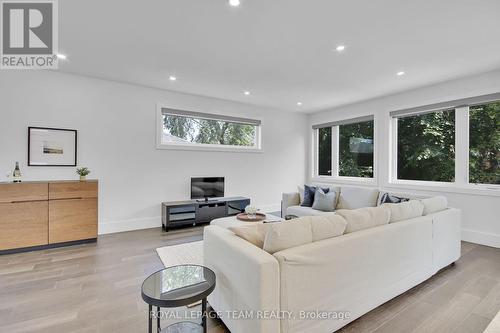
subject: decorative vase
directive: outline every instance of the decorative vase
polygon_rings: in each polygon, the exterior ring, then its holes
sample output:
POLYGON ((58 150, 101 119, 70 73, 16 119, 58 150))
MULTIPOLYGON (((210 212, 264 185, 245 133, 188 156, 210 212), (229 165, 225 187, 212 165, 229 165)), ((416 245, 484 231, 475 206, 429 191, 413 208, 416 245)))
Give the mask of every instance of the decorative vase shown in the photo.
POLYGON ((80 181, 86 181, 86 176, 80 175, 80 181))
POLYGON ((257 207, 248 205, 248 206, 245 207, 245 212, 247 213, 248 217, 248 218, 252 219, 256 218, 256 213, 258 212, 258 208, 257 207))

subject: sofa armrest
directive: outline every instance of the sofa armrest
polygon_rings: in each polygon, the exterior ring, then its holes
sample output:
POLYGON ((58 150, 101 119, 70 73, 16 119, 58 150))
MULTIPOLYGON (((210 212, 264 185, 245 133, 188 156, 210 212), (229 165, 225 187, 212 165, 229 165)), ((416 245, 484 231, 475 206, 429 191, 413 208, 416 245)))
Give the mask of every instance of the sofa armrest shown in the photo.
POLYGON ((460 258, 461 254, 461 210, 454 208, 448 208, 448 209, 427 215, 432 218, 433 224, 433 257, 434 273, 456 261, 460 258))
POLYGON ((245 333, 275 333, 280 332, 280 323, 279 319, 261 320, 244 320, 230 316, 233 311, 279 311, 280 307, 279 282, 279 266, 277 260, 271 255, 258 247, 239 237, 229 230, 218 226, 207 226, 204 230, 204 264, 216 273, 216 288, 208 298, 210 305, 217 311, 219 316, 232 332, 245 333))
POLYGON ((287 208, 291 206, 295 206, 300 204, 300 197, 298 192, 291 192, 287 193, 283 193, 282 195, 281 214, 283 218, 287 213, 286 212, 287 208))

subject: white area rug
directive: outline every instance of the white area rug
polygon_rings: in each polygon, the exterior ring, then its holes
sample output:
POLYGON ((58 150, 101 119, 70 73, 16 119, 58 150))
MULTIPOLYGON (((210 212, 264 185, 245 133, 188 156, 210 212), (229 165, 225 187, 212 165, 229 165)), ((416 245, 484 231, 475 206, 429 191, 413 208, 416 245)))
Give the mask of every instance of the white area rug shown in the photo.
POLYGON ((495 318, 494 318, 484 332, 485 333, 496 333, 500 332, 500 311, 499 311, 495 318))
POLYGON ((196 241, 194 242, 185 243, 157 248, 156 251, 160 258, 164 266, 167 267, 184 264, 190 264, 203 265, 203 241, 196 241))

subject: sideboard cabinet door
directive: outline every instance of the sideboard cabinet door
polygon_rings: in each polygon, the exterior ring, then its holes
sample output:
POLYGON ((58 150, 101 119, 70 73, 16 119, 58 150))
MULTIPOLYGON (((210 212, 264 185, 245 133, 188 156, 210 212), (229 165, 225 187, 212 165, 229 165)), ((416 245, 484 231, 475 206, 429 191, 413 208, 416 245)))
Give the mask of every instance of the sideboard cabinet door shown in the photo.
POLYGON ((43 245, 47 245, 48 241, 47 237, 48 231, 48 201, 38 201, 36 202, 4 203, 0 203, 0 250, 5 250, 43 245))
POLYGON ((66 183, 62 182, 54 183, 49 183, 49 244, 73 241, 91 239, 97 238, 98 202, 98 182, 72 182, 66 183))

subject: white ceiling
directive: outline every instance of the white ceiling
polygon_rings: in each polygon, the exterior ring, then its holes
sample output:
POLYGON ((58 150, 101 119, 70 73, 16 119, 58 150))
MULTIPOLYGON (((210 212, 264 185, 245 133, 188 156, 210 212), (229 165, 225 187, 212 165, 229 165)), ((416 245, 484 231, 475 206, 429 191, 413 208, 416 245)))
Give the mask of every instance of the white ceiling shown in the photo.
POLYGON ((68 60, 61 63, 60 70, 68 72, 183 92, 215 97, 292 111, 308 112, 337 106, 451 79, 500 68, 500 0, 241 0, 241 7, 229 7, 227 0, 79 0, 59 0, 60 52, 68 55, 68 60), (334 48, 340 44, 346 44, 346 50, 340 54, 334 48), (177 82, 168 81, 171 74, 178 77, 177 82), (397 71, 405 71, 406 75, 397 77, 397 71), (248 97, 242 93, 246 90, 252 92, 248 97), (304 103, 301 107, 296 106, 297 101, 304 103))

